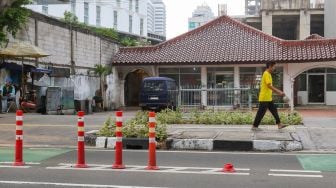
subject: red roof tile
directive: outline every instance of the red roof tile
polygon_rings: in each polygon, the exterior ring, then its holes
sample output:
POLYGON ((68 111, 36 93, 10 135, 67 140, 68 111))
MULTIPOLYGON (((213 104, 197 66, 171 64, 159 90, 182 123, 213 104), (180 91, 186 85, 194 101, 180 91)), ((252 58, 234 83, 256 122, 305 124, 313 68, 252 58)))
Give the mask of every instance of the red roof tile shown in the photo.
POLYGON ((280 62, 296 62, 319 61, 336 60, 336 39, 326 39, 315 36, 312 36, 313 40, 291 41, 283 40, 265 33, 252 27, 235 20, 227 16, 222 16, 202 26, 184 34, 160 44, 148 47, 142 47, 120 48, 119 52, 113 57, 112 64, 117 65, 142 64, 165 64, 167 65, 182 64, 186 65, 191 64, 227 64, 262 63, 271 61, 280 62))

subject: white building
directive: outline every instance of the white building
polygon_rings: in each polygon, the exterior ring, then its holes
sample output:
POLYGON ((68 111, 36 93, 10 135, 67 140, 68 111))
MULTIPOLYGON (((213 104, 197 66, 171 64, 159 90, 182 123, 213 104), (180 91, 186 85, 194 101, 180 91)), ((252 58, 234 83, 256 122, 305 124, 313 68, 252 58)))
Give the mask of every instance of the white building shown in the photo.
POLYGON ((204 4, 200 6, 197 6, 196 10, 192 13, 192 17, 190 18, 188 18, 188 29, 189 31, 194 29, 205 24, 210 21, 214 19, 215 18, 214 14, 209 6, 205 4, 204 4))
POLYGON ((109 28, 113 28, 119 31, 147 37, 148 32, 160 35, 165 35, 165 6, 161 0, 71 0, 65 1, 55 0, 49 4, 43 4, 44 1, 40 0, 35 0, 33 4, 26 6, 34 11, 43 13, 52 16, 61 18, 64 17, 64 12, 67 11, 74 13, 78 18, 79 22, 85 23, 89 25, 109 28), (163 6, 163 10, 160 14, 156 14, 156 10, 162 9, 163 6), (164 28, 156 32, 156 28, 162 28, 162 24, 163 23, 164 28), (158 27, 155 23, 159 23, 158 27), (161 16, 157 18, 156 16, 161 16))
POLYGON ((227 14, 227 4, 218 4, 218 16, 228 15, 227 14))
POLYGON ((154 8, 154 33, 160 35, 166 36, 166 9, 165 4, 161 1, 163 0, 151 0, 152 3, 154 8))

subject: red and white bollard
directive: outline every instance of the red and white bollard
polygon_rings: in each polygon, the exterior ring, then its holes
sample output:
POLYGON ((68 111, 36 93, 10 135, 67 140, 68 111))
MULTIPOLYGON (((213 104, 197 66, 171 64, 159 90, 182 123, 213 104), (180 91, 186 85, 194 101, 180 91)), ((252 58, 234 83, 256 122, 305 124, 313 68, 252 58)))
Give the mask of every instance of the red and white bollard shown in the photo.
POLYGON ((23 114, 22 110, 17 110, 16 113, 16 139, 15 156, 15 161, 13 164, 13 166, 22 166, 24 165, 23 158, 23 114))
POLYGON ((113 169, 124 169, 125 167, 122 163, 122 146, 123 148, 122 141, 122 136, 123 138, 122 131, 122 111, 117 111, 116 114, 116 138, 115 155, 115 162, 112 166, 113 169))
POLYGON ((74 166, 77 168, 85 168, 89 167, 85 164, 85 150, 84 145, 85 147, 84 138, 84 113, 83 111, 79 111, 78 114, 78 160, 76 165, 74 166))
POLYGON ((155 112, 149 112, 149 120, 148 124, 149 128, 149 152, 148 165, 146 169, 149 170, 158 170, 159 168, 160 167, 156 166, 156 142, 155 138, 156 136, 155 129, 156 125, 155 112))

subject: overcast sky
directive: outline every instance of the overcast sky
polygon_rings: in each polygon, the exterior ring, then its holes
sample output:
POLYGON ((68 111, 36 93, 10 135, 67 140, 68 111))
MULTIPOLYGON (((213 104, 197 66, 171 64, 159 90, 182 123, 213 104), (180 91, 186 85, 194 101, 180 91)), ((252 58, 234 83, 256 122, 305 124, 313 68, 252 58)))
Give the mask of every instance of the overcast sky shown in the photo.
POLYGON ((197 6, 206 3, 212 10, 216 17, 218 10, 218 4, 227 4, 228 8, 228 15, 244 15, 245 3, 244 5, 245 0, 163 0, 166 6, 167 15, 167 39, 170 39, 174 37, 184 33, 188 31, 188 18, 192 16, 192 12, 196 9, 197 6))

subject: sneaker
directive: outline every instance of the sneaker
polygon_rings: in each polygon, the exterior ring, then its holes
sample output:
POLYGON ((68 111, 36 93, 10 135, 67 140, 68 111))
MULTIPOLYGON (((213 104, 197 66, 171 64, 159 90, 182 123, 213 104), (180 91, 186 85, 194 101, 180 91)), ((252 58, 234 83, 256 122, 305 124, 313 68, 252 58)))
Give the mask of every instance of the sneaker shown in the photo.
POLYGON ((281 124, 277 126, 279 127, 278 128, 279 130, 284 128, 290 125, 286 124, 281 124))
POLYGON ((252 126, 251 131, 262 131, 262 129, 257 127, 253 127, 252 126))

